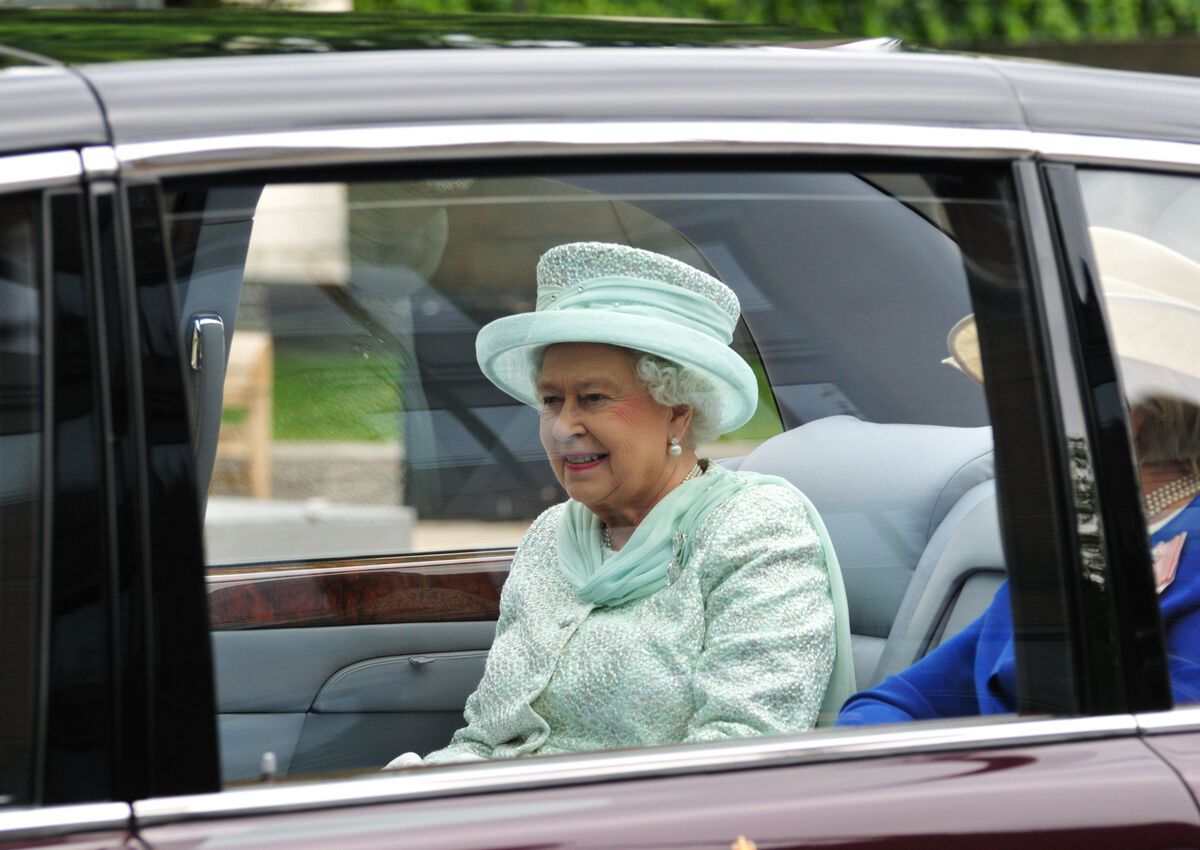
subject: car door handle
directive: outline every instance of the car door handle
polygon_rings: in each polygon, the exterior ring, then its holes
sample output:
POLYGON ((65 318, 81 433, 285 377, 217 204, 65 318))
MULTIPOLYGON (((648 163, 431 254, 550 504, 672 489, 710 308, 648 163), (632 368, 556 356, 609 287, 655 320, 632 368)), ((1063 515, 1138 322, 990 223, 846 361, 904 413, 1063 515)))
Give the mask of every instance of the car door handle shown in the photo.
POLYGON ((417 656, 410 656, 408 659, 409 664, 418 667, 424 666, 432 663, 435 659, 431 657, 419 655, 417 656))
POLYGON ((219 433, 223 400, 223 390, 226 367, 226 337, 224 323, 219 315, 212 313, 199 313, 192 316, 192 329, 189 359, 193 377, 193 432, 195 457, 197 461, 197 482, 200 492, 201 505, 206 504, 209 481, 219 433))

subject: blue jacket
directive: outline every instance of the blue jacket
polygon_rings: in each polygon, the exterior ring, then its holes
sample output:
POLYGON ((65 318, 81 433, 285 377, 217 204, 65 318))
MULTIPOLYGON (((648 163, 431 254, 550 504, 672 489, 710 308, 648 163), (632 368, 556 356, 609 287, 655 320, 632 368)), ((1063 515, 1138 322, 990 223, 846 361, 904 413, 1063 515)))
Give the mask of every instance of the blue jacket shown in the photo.
MULTIPOLYGON (((986 611, 969 626, 908 669, 885 680, 878 687, 854 695, 844 704, 838 719, 839 727, 1014 712, 1016 703, 1015 660, 1008 583, 1003 584, 986 611)), ((1174 580, 1160 595, 1160 605, 1166 633, 1170 676, 1175 704, 1200 702, 1200 496, 1150 537, 1153 546, 1186 530, 1187 537, 1174 580)))

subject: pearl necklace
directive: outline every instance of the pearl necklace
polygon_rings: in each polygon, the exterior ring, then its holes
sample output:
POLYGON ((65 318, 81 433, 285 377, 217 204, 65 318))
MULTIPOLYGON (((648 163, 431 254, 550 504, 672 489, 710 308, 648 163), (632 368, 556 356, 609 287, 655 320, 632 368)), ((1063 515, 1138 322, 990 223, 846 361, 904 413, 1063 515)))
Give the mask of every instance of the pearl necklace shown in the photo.
MULTIPOLYGON (((687 482, 703 475, 705 470, 698 462, 693 467, 680 483, 687 482)), ((613 548, 610 531, 607 526, 603 526, 601 530, 602 545, 609 550, 613 550, 613 548)))
POLYGON ((1169 482, 1144 496, 1144 503, 1148 515, 1153 516, 1162 513, 1171 505, 1187 497, 1200 493, 1200 476, 1192 475, 1186 475, 1169 482))

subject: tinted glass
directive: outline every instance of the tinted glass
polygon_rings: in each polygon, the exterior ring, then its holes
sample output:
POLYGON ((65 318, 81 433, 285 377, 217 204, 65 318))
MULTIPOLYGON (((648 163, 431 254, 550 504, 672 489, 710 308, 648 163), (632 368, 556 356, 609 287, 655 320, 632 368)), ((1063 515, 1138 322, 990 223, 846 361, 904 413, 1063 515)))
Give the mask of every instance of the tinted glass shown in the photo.
POLYGON ((1189 176, 1098 170, 1079 173, 1088 222, 1133 429, 1135 454, 1141 478, 1144 513, 1154 557, 1155 576, 1166 639, 1173 696, 1177 705, 1200 703, 1200 318, 1200 180, 1189 176))
MULTIPOLYGON (((730 469, 781 476, 802 490, 820 513, 844 575, 856 688, 873 687, 969 628, 986 609, 999 629, 990 639, 1009 692, 994 700, 966 662, 940 685, 937 717, 1011 712, 1016 700, 1007 595, 995 496, 992 436, 983 388, 950 359, 947 337, 973 312, 973 292, 1024 285, 1015 209, 1006 173, 873 170, 800 173, 637 173, 168 187, 184 335, 193 346, 198 450, 203 471, 205 434, 215 434, 206 530, 225 777, 251 780, 265 768, 294 775, 347 767, 377 767, 404 750, 426 753, 443 746, 463 723, 463 705, 482 677, 499 610, 512 552, 542 513, 567 499, 543 444, 550 398, 537 410, 519 403, 485 379, 475 358, 478 333, 491 321, 534 309, 539 256, 567 242, 602 242, 649 250, 716 277, 734 291, 741 306, 731 345, 757 379, 757 411, 738 429, 698 441, 697 455, 730 469), (229 364, 216 391, 204 375, 222 367, 229 364)), ((536 709, 559 724, 603 728, 602 722, 573 715, 552 693, 583 668, 566 667, 536 709)), ((729 678, 755 679, 772 656, 766 651, 727 657, 729 678)), ((768 723, 697 733, 696 741, 798 730, 768 723)), ((599 617, 579 624, 582 646, 596 639, 599 617)), ((744 623, 770 623, 772 613, 747 608, 744 623)), ((628 744, 588 738, 579 750, 628 744)), ((534 534, 517 555, 551 544, 534 534)), ((645 734, 642 743, 684 740, 645 734)))
POLYGON ((3 698, 0 702, 0 804, 28 800, 32 794, 36 697, 38 684, 39 570, 41 553, 42 467, 42 287, 40 237, 40 205, 36 197, 0 196, 0 648, 0 679, 3 698))
POLYGON ((738 457, 781 429, 835 414, 871 420, 962 426, 987 424, 981 391, 941 363, 947 330, 970 310, 960 256, 953 240, 923 213, 927 199, 895 200, 894 192, 924 189, 918 184, 880 187, 867 175, 706 177, 704 198, 681 196, 698 177, 578 177, 399 183, 266 186, 255 208, 244 207, 245 191, 210 191, 200 210, 179 212, 172 223, 177 234, 205 222, 182 280, 191 309, 238 298, 208 517, 210 564, 515 545, 531 518, 561 497, 530 424, 533 415, 492 387, 475 366, 474 333, 491 319, 532 306, 537 256, 559 242, 588 239, 646 246, 716 273, 739 293, 744 308, 734 345, 762 376, 760 410, 749 424, 703 449, 707 457, 738 457), (302 529, 328 523, 315 540, 288 534, 264 537, 254 511, 288 511, 291 504, 302 529), (920 235, 930 247, 925 254, 908 248, 920 235), (931 309, 907 312, 906 302, 919 299, 931 309), (861 250, 867 239, 881 242, 874 251, 861 250))

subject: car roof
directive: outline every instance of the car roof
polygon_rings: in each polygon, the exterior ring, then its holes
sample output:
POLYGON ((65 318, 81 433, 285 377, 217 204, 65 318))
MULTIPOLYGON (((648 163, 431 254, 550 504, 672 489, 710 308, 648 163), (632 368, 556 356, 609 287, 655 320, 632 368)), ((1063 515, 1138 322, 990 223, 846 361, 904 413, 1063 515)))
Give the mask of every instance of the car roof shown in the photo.
MULTIPOLYGON (((871 123, 1048 131, 1200 143, 1200 85, 1190 78, 901 49, 895 42, 818 39, 766 28, 570 20, 576 44, 623 45, 630 30, 641 30, 646 43, 683 47, 526 46, 563 43, 555 38, 521 39, 519 27, 483 36, 452 32, 446 22, 424 41, 453 45, 503 43, 516 49, 441 49, 367 50, 383 39, 360 19, 355 31, 364 36, 347 49, 313 52, 311 44, 291 43, 274 51, 281 40, 240 43, 252 53, 261 48, 269 55, 242 55, 219 38, 191 58, 89 62, 87 51, 69 46, 59 52, 84 61, 72 66, 10 54, 0 74, 0 151, 350 127, 385 127, 418 123, 709 120, 871 123), (708 48, 695 32, 709 34, 708 48), (600 33, 585 43, 582 33, 600 33)), ((156 51, 118 51, 119 55, 160 55, 156 51)))

